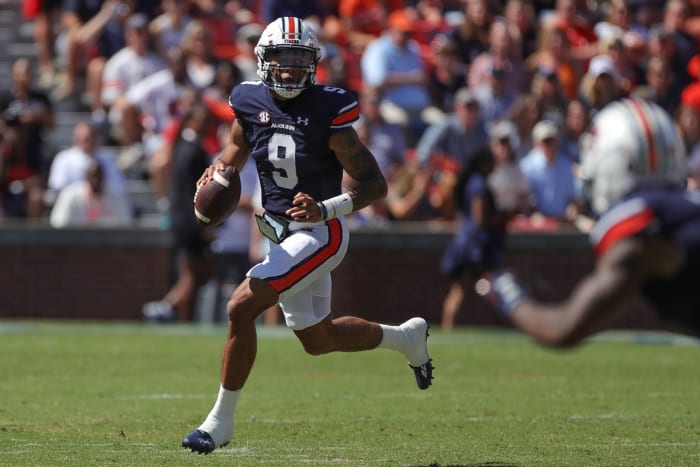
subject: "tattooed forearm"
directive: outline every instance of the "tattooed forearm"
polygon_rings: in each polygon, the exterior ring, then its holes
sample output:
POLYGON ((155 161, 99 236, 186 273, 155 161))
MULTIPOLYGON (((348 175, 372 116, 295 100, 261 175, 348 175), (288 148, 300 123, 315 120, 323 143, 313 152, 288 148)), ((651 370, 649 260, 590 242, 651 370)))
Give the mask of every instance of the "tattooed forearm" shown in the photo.
POLYGON ((355 131, 351 128, 331 135, 330 145, 344 169, 358 184, 348 192, 353 200, 354 210, 360 209, 386 196, 387 190, 387 184, 372 154, 360 140, 355 131))

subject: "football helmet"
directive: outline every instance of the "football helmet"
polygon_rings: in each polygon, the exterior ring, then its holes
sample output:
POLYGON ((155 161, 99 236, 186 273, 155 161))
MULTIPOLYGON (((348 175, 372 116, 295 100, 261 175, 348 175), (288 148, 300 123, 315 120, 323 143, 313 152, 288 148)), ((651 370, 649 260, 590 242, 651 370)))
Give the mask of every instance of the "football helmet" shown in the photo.
POLYGON ((624 99, 610 103, 595 116, 588 131, 581 137, 581 160, 580 175, 584 182, 591 200, 593 209, 600 215, 607 210, 613 202, 633 189, 641 186, 656 185, 682 185, 685 180, 685 150, 683 141, 670 116, 659 106, 651 102, 638 99, 624 99))
POLYGON ((254 50, 258 61, 257 74, 264 84, 281 97, 288 99, 296 97, 305 89, 312 86, 315 82, 317 65, 321 57, 321 51, 317 37, 313 29, 299 18, 293 17, 280 17, 275 20, 264 29, 254 50), (283 71, 287 73, 287 79, 282 78, 283 71))

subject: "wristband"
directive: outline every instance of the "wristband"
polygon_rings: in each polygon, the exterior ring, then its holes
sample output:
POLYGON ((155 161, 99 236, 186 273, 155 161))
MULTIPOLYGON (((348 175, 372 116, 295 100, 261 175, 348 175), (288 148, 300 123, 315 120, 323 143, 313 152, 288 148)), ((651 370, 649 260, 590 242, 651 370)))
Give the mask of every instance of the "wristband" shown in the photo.
POLYGON ((504 316, 509 318, 513 312, 524 300, 528 298, 528 294, 515 275, 509 271, 499 271, 497 272, 484 274, 475 284, 476 292, 494 305, 499 312, 504 316))
POLYGON ((353 212, 353 200, 347 192, 342 194, 318 203, 324 221, 325 220, 347 215, 353 212))

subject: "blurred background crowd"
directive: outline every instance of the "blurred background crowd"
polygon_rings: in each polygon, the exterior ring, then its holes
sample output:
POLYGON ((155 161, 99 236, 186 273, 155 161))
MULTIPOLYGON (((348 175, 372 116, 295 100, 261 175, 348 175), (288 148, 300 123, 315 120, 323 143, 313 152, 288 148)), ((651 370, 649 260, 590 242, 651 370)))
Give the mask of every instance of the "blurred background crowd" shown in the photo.
MULTIPOLYGON (((350 216, 354 224, 380 226, 392 221, 453 222, 459 217, 458 181, 473 154, 486 147, 493 155, 494 167, 486 174, 498 208, 512 214, 512 228, 556 228, 566 223, 586 230, 587 205, 576 173, 582 137, 591 118, 608 102, 629 95, 655 101, 672 115, 686 143, 689 171, 688 189, 696 189, 700 174, 700 0, 579 0, 187 0, 0 0, 3 9, 17 11, 15 29, 31 32, 31 47, 26 55, 3 53, 7 70, 0 93, 0 223, 16 219, 44 220, 56 227, 75 225, 154 225, 168 228, 180 209, 186 209, 182 188, 198 178, 203 162, 219 153, 234 116, 227 99, 235 83, 257 79, 254 47, 265 25, 281 15, 304 17, 319 35, 323 52, 317 82, 355 92, 362 112, 355 128, 375 156, 390 185, 387 199, 350 216)), ((211 234, 213 251, 254 258, 249 246, 257 244, 248 217, 211 234)), ((254 168, 245 178, 239 215, 256 209, 254 168)))
POLYGON ((674 117, 692 155, 700 139, 700 54, 700 1, 570 0, 427 0, 408 2, 393 0, 181 0, 31 0, 22 2, 2 1, 21 10, 21 18, 32 27, 34 54, 12 59, 10 76, 1 94, 0 190, 2 218, 50 219, 56 227, 76 222, 126 224, 156 217, 167 225, 174 145, 195 108, 203 106, 207 117, 196 129, 204 150, 212 157, 220 150, 233 114, 226 102, 231 88, 240 81, 257 79, 254 47, 265 24, 282 15, 304 17, 318 33, 324 51, 317 81, 355 92, 361 105, 361 118, 355 128, 373 152, 392 187, 386 201, 353 216, 358 224, 391 221, 449 221, 455 218, 454 187, 460 170, 476 149, 490 145, 498 164, 489 180, 501 207, 558 221, 573 221, 586 207, 575 175, 580 139, 590 119, 607 103, 622 96, 639 96, 657 102, 674 117), (71 129, 59 123, 70 112, 71 129), (63 131, 64 138, 50 138, 55 131, 63 131), (143 194, 152 195, 152 203, 143 203, 143 194), (84 189, 65 189, 79 181, 84 189), (92 202, 92 209, 78 209, 81 204, 92 202), (88 169, 94 160, 100 168, 88 169))

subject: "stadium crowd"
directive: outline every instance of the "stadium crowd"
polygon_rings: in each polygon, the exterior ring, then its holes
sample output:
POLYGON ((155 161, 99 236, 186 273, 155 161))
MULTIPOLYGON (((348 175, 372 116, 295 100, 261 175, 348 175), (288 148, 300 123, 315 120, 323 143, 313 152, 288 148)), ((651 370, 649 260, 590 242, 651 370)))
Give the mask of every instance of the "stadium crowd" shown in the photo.
MULTIPOLYGON (((623 96, 638 96, 657 102, 674 117, 691 154, 700 139, 700 72, 698 2, 679 0, 664 2, 558 0, 554 1, 509 0, 397 1, 287 1, 64 0, 23 2, 24 16, 33 22, 38 53, 36 61, 19 59, 12 68, 13 87, 2 94, 2 217, 48 218, 58 193, 51 181, 67 164, 54 164, 59 149, 42 144, 54 126, 54 107, 70 100, 86 111, 99 144, 116 150, 114 158, 124 177, 150 181, 164 211, 168 204, 172 147, 182 119, 195 101, 204 101, 213 117, 202 143, 212 158, 220 149, 216 131, 235 117, 226 102, 231 88, 240 81, 257 79, 254 48, 264 25, 276 17, 290 15, 305 18, 321 37, 324 54, 318 74, 318 82, 351 90, 360 100, 363 115, 356 128, 373 152, 391 186, 387 201, 353 216, 360 223, 390 220, 451 220, 455 217, 453 189, 460 169, 477 148, 497 140, 514 148, 514 163, 526 175, 531 199, 522 212, 570 222, 586 209, 573 171, 578 161, 579 140, 592 116, 608 102, 623 96)), ((506 176, 498 170, 490 177, 498 198, 511 196, 513 170, 506 176)), ((85 178, 88 153, 74 149, 73 175, 64 179, 85 178)))
POLYGON ((655 101, 672 116, 685 142, 689 164, 689 188, 696 188, 700 167, 700 2, 695 0, 646 1, 628 0, 447 0, 387 1, 365 0, 125 0, 36 0, 22 2, 23 16, 33 23, 38 56, 18 59, 12 69, 13 87, 0 93, 0 153, 0 223, 3 218, 59 219, 54 225, 88 224, 123 225, 136 222, 139 213, 133 206, 127 218, 120 203, 130 203, 125 188, 129 179, 150 183, 166 226, 177 177, 196 179, 199 174, 174 171, 177 141, 191 137, 211 159, 222 149, 222 136, 235 118, 227 99, 235 83, 257 79, 254 48, 265 24, 280 16, 301 16, 317 31, 323 50, 317 82, 350 90, 357 96, 362 114, 355 130, 374 155, 389 184, 388 198, 349 216, 354 224, 381 225, 389 221, 451 222, 460 217, 455 194, 460 175, 475 152, 488 146, 496 159, 487 181, 498 208, 514 215, 512 225, 533 228, 570 224, 586 230, 590 213, 576 173, 581 139, 592 117, 608 103, 628 95, 655 101), (85 112, 86 119, 75 126, 71 148, 53 148, 46 144, 47 135, 55 128, 55 109, 68 103, 85 112), (204 108, 207 113, 194 132, 182 123, 204 108), (73 183, 81 183, 81 190, 71 189, 72 209, 56 202, 73 183), (99 190, 91 189, 95 172, 100 174, 99 190), (58 203, 62 213, 51 212, 58 203))

